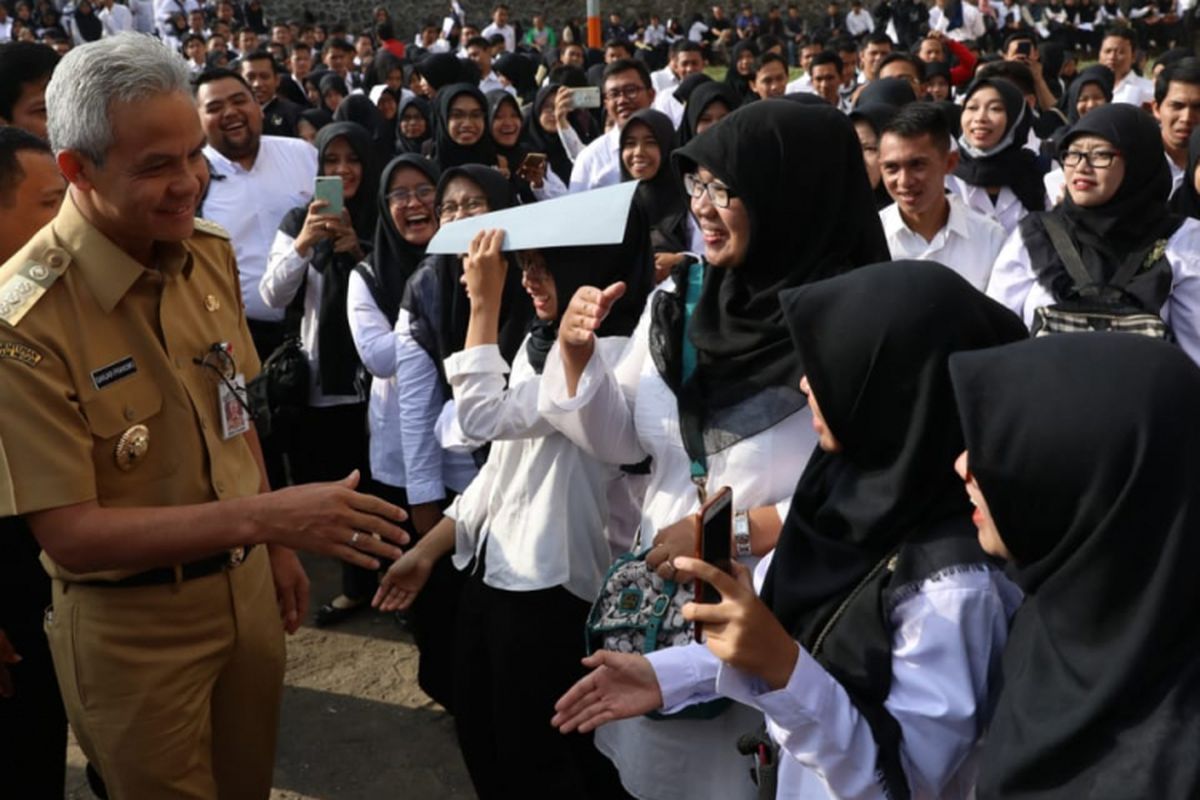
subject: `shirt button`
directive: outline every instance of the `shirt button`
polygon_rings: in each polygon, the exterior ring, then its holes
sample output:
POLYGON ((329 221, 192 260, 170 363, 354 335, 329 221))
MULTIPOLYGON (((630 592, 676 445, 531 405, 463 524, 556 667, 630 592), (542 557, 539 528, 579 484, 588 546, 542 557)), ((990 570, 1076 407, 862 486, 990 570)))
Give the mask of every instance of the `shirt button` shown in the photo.
POLYGON ((135 409, 131 406, 126 406, 124 410, 124 418, 128 421, 132 421, 135 416, 135 409))

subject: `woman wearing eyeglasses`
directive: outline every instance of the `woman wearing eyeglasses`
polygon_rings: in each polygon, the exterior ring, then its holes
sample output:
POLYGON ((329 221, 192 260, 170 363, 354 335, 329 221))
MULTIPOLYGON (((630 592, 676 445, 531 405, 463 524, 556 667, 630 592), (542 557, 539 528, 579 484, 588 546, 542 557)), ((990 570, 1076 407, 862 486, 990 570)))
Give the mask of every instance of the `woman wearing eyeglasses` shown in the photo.
POLYGON ((1148 113, 1128 104, 1111 104, 1094 109, 1073 126, 1064 138, 1059 155, 1066 180, 1066 196, 1057 208, 1025 217, 999 253, 986 292, 1019 314, 1032 326, 1039 308, 1081 300, 1095 287, 1119 285, 1125 306, 1162 316, 1183 348, 1195 361, 1200 359, 1200 224, 1170 213, 1167 206, 1171 180, 1158 125, 1148 113), (1076 280, 1066 262, 1073 249, 1087 275, 1087 284, 1076 280), (1051 237, 1055 228, 1069 241, 1066 258, 1051 237))
POLYGON ((466 164, 478 164, 493 166, 497 164, 495 143, 491 134, 488 117, 488 106, 486 96, 477 86, 463 83, 446 87, 438 93, 434 114, 434 124, 433 149, 430 156, 443 171, 466 164))
MULTIPOLYGON (((449 255, 429 255, 421 262, 404 287, 395 324, 395 379, 398 425, 393 425, 388 437, 399 446, 412 525, 419 539, 439 523, 450 500, 469 485, 479 471, 473 453, 448 451, 440 445, 435 429, 446 402, 453 397, 443 369, 444 360, 464 347, 471 306, 462 282, 462 258, 449 255)), ((453 713, 452 659, 455 608, 463 579, 445 556, 438 562, 424 591, 413 605, 413 622, 421 657, 418 679, 421 689, 453 713)), ((457 220, 511 207, 515 201, 509 181, 491 166, 468 164, 443 171, 430 204, 438 227, 457 220)), ((510 263, 502 298, 497 340, 501 355, 511 363, 525 336, 534 309, 522 287, 520 269, 510 263)), ((406 207, 414 212, 421 197, 409 195, 406 207)))
MULTIPOLYGON (((557 350, 549 354, 538 409, 558 428, 604 461, 623 465, 653 457, 640 523, 643 543, 655 542, 645 561, 663 580, 675 576, 671 558, 694 552, 694 516, 702 503, 696 486, 733 488, 737 555, 748 566, 774 547, 795 485, 817 441, 804 397, 797 388, 800 376, 778 292, 889 257, 853 128, 838 110, 769 99, 738 110, 673 154, 704 241, 704 260, 697 266, 680 265, 651 297, 626 356, 612 369, 593 356, 594 332, 625 288, 623 284, 579 289, 560 322, 557 350), (794 191, 805 184, 820 191, 794 191)), ((735 705, 712 719, 624 720, 599 728, 596 745, 617 764, 625 788, 639 798, 691 800, 697 797, 750 798, 757 794, 735 745, 740 736, 762 725, 761 713, 735 705)))

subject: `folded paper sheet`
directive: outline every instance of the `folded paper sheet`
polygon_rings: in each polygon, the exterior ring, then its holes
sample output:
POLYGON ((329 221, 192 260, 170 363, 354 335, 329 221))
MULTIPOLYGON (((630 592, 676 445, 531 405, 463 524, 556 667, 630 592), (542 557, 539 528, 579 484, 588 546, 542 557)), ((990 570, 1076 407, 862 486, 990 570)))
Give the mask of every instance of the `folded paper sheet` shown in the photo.
POLYGON ((617 244, 623 240, 632 200, 638 185, 637 181, 628 181, 617 185, 563 196, 546 201, 516 207, 456 221, 442 227, 426 247, 426 254, 462 254, 467 252, 471 240, 480 230, 501 229, 507 232, 503 246, 504 251, 556 247, 617 244))

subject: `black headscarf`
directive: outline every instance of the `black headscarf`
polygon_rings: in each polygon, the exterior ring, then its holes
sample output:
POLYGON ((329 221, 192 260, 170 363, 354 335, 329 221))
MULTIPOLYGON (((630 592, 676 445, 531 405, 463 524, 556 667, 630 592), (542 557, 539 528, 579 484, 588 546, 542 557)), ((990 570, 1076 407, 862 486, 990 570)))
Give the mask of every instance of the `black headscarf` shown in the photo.
POLYGON ((758 96, 752 91, 751 82, 754 77, 753 70, 748 77, 740 74, 737 69, 737 62, 741 54, 748 51, 757 58, 758 54, 757 48, 751 40, 742 40, 735 45, 729 56, 729 66, 725 77, 724 83, 732 88, 737 94, 739 98, 739 104, 748 98, 758 96))
MULTIPOLYGON (((461 259, 456 256, 439 254, 427 256, 407 284, 400 306, 410 314, 412 336, 429 355, 437 367, 447 397, 450 393, 444 375, 443 360, 464 348, 471 303, 460 281, 463 271, 461 259)), ((533 313, 531 301, 521 286, 520 269, 510 256, 502 302, 498 345, 502 355, 510 364, 520 346, 533 313)), ((440 204, 446 188, 453 179, 463 176, 476 184, 488 199, 489 212, 511 207, 515 202, 510 182, 494 168, 477 164, 469 164, 443 170, 437 186, 436 202, 440 204)))
POLYGON ((1064 110, 1066 112, 1069 125, 1078 122, 1080 118, 1076 107, 1081 93, 1084 87, 1089 84, 1094 84, 1099 87, 1108 103, 1112 103, 1114 82, 1112 71, 1106 66, 1097 64, 1089 67, 1080 72, 1071 85, 1066 96, 1066 104, 1064 110))
MULTIPOLYGON (((964 447, 946 361, 951 353, 1002 345, 1028 336, 1019 317, 981 293, 953 271, 933 262, 907 261, 871 265, 840 276, 782 292, 780 299, 797 354, 829 429, 843 447, 837 452, 815 451, 799 480, 761 595, 782 625, 839 680, 870 723, 880 748, 889 782, 903 783, 899 760, 899 726, 882 707, 891 687, 891 636, 878 589, 864 593, 863 605, 844 609, 839 631, 822 635, 835 613, 877 566, 904 546, 936 539, 940 548, 951 552, 941 567, 986 563, 971 518, 971 508, 952 464, 964 447), (903 302, 880 304, 881 297, 904 297, 903 302)), ((918 582, 927 576, 918 572, 910 577, 918 582)))
POLYGON ((316 108, 307 108, 300 113, 300 118, 312 125, 315 130, 319 133, 323 128, 332 122, 332 115, 323 105, 316 108))
POLYGON ((385 119, 375 103, 362 93, 345 97, 334 113, 332 118, 336 122, 355 122, 370 134, 375 164, 385 164, 394 156, 395 134, 395 123, 385 119))
POLYGON ((548 131, 541 125, 540 112, 546 103, 553 103, 560 84, 547 82, 537 93, 533 104, 523 124, 522 138, 527 141, 534 152, 541 152, 547 155, 549 166, 564 183, 569 185, 573 163, 567 153, 556 131, 548 131))
POLYGON ((346 82, 340 75, 332 71, 327 71, 318 79, 318 89, 320 96, 320 104, 329 111, 331 115, 336 112, 336 108, 329 106, 325 99, 325 94, 329 91, 334 91, 338 93, 342 96, 343 100, 350 95, 346 82))
POLYGON ((908 80, 901 78, 880 78, 866 85, 856 98, 855 109, 865 106, 882 104, 891 106, 898 109, 917 100, 916 94, 908 80))
MULTIPOLYGON (((350 330, 346 311, 349 274, 357 262, 351 253, 334 253, 332 241, 323 240, 314 245, 310 266, 323 276, 318 314, 318 384, 325 395, 351 395, 356 393, 356 378, 359 361, 350 330)), ((362 178, 354 196, 345 203, 361 248, 369 254, 378 218, 377 202, 378 170, 369 133, 352 121, 328 124, 320 130, 314 143, 318 152, 318 175, 324 175, 324 154, 335 139, 344 138, 362 163, 362 178)), ((307 206, 291 209, 283 218, 279 229, 293 237, 298 236, 308 212, 307 206)))
MULTIPOLYGON (((520 101, 506 90, 499 89, 490 91, 486 94, 487 128, 490 137, 495 118, 502 106, 507 103, 510 107, 516 111, 518 118, 522 118, 522 127, 524 123, 521 113, 520 101)), ((492 139, 496 154, 505 158, 510 170, 515 172, 528 152, 521 133, 519 131, 516 143, 510 146, 503 145, 492 136, 492 139)))
POLYGON ((507 79, 519 96, 522 102, 528 103, 533 99, 538 87, 536 78, 537 66, 534 60, 518 53, 503 53, 493 64, 493 70, 507 79))
MULTIPOLYGON (((872 129, 877 137, 881 137, 883 128, 900 111, 897 107, 883 102, 873 101, 865 103, 860 102, 848 116, 852 122, 865 121, 872 129)), ((879 182, 873 189, 877 209, 883 209, 894 202, 887 190, 881 177, 879 182)))
POLYGON ((416 70, 426 81, 435 92, 439 92, 442 88, 459 82, 463 80, 462 60, 451 53, 437 53, 427 55, 416 64, 416 70))
POLYGON ((1189 139, 1188 162, 1182 184, 1171 200, 1170 206, 1173 213, 1200 219, 1200 194, 1196 188, 1195 177, 1200 165, 1200 126, 1192 131, 1189 139))
POLYGON ((678 84, 672 92, 673 97, 678 101, 686 105, 689 101, 692 94, 698 87, 706 83, 713 82, 713 79, 703 72, 697 72, 687 76, 678 84))
MULTIPOLYGON (((1157 122, 1146 112, 1130 104, 1114 103, 1094 109, 1070 128, 1062 144, 1064 151, 1078 136, 1093 135, 1110 142, 1122 155, 1126 176, 1110 201, 1098 207, 1076 206, 1068 191, 1060 204, 1051 210, 1024 218, 1019 226, 1039 281, 1059 299, 1068 298, 1074 285, 1045 231, 1044 218, 1053 215, 1063 224, 1093 279, 1099 284, 1108 283, 1128 257, 1144 257, 1160 239, 1168 239, 1184 220, 1168 211, 1167 203, 1172 183, 1157 122)), ((1164 259, 1142 268, 1126 289, 1147 310, 1157 313, 1169 293, 1174 274, 1164 259)))
POLYGON ((698 86, 690 93, 685 108, 684 117, 678 129, 678 140, 680 147, 693 139, 700 117, 713 102, 722 102, 730 112, 736 110, 742 102, 740 97, 732 87, 723 82, 709 81, 698 86))
POLYGON ((1009 187, 1028 211, 1042 211, 1045 206, 1045 191, 1042 179, 1043 172, 1037 163, 1036 156, 1025 148, 1033 119, 1021 90, 1014 84, 1004 78, 982 78, 974 81, 964 97, 964 105, 980 88, 991 87, 1000 94, 1006 113, 1006 129, 999 143, 987 151, 980 151, 968 142, 964 134, 958 138, 960 160, 954 174, 973 186, 988 187, 1009 187))
POLYGON ((1200 371, 1179 348, 1138 335, 1095 333, 1078 336, 1054 336, 992 350, 954 356, 949 363, 972 471, 1014 563, 1011 574, 1027 595, 1013 621, 1004 654, 1004 685, 986 740, 978 786, 980 799, 1050 797, 1179 798, 1200 796, 1200 647, 1191 610, 1200 606, 1200 584, 1194 572, 1200 556, 1200 420, 1194 412, 1200 400, 1200 371))
POLYGON ((74 24, 85 42, 94 42, 103 37, 103 24, 97 15, 94 6, 89 1, 87 14, 83 11, 81 2, 76 8, 73 14, 74 24))
POLYGON ((436 188, 440 175, 436 164, 418 154, 407 153, 392 160, 381 173, 378 191, 378 223, 375 234, 373 250, 367 261, 356 266, 372 292, 378 306, 391 323, 395 323, 406 284, 425 256, 425 247, 412 244, 402 237, 392 217, 387 196, 391 180, 398 168, 413 168, 424 174, 436 188))
MULTIPOLYGON (((680 189, 680 178, 674 170, 670 157, 674 141, 674 127, 669 117, 655 109, 642 109, 630 117, 622 131, 620 141, 623 150, 626 133, 631 125, 638 123, 647 127, 658 144, 661 156, 661 164, 654 178, 640 181, 634 201, 651 228, 650 234, 653 252, 677 253, 687 251, 690 243, 687 228, 688 203, 680 189)), ((622 161, 620 169, 622 181, 634 180, 622 161)), ((604 286, 609 284, 592 284, 604 286)))
POLYGON ((444 172, 450 168, 467 164, 481 164, 491 167, 497 163, 495 147, 488 122, 488 100, 476 85, 461 83, 445 87, 437 94, 434 118, 434 146, 433 157, 444 172), (449 132, 449 114, 452 100, 464 95, 472 96, 477 102, 483 114, 481 136, 475 144, 464 146, 452 141, 449 132))
POLYGON ((408 153, 421 154, 423 145, 432 138, 433 126, 432 116, 429 102, 425 98, 415 95, 404 95, 398 105, 396 123, 397 127, 396 152, 400 154, 408 153), (417 109, 425 121, 425 132, 420 138, 410 139, 404 136, 400 128, 403 112, 410 107, 417 109))
MULTIPOLYGON (((875 207, 856 135, 844 114, 827 105, 809 106, 782 100, 766 100, 738 109, 673 154, 675 169, 681 176, 704 166, 736 193, 750 220, 750 242, 742 265, 731 268, 709 268, 687 333, 698 354, 695 372, 686 383, 681 382, 682 294, 661 292, 657 295, 652 346, 656 365, 677 396, 690 453, 699 453, 701 430, 707 437, 716 416, 724 416, 724 445, 758 433, 803 406, 803 397, 796 389, 803 368, 796 362, 778 294, 781 290, 833 276, 858 266, 890 257, 875 207), (771 407, 740 415, 718 413, 759 397, 771 407), (802 186, 820 187, 820 191, 797 191, 802 186)), ((707 441, 704 449, 720 448, 716 440, 707 441)))

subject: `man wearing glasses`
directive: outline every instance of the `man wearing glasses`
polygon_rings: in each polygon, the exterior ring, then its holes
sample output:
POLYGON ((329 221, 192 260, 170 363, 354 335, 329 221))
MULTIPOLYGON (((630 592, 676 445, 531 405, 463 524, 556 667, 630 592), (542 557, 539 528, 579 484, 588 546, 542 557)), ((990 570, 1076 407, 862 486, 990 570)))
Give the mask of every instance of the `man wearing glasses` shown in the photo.
POLYGON ((629 59, 620 59, 607 65, 603 74, 603 95, 609 126, 605 134, 589 144, 576 159, 572 170, 569 192, 578 192, 620 183, 620 129, 633 114, 652 105, 655 95, 648 70, 642 62, 629 59))

